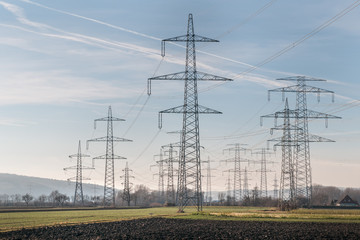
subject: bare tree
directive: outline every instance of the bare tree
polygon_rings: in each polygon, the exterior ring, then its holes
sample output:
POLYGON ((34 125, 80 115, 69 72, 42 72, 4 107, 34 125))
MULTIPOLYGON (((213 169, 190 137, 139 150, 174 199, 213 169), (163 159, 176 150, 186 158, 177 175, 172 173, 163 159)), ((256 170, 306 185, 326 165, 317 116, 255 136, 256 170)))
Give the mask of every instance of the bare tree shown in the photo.
POLYGON ((55 201, 59 204, 57 205, 64 206, 65 202, 69 200, 70 199, 66 194, 62 194, 60 193, 55 197, 55 201))
POLYGON ((34 200, 33 199, 33 196, 27 193, 28 194, 26 194, 22 196, 22 200, 25 201, 26 205, 28 206, 30 201, 34 200))

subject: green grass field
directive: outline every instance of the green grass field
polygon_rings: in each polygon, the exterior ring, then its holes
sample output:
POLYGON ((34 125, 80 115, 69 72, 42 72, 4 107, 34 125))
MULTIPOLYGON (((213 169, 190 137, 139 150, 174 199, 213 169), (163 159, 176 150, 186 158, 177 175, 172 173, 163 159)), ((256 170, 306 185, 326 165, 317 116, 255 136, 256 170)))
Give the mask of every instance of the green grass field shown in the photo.
POLYGON ((165 207, 163 208, 129 209, 81 210, 63 211, 12 212, 6 212, 0 213, 0 232, 15 230, 23 228, 31 228, 44 226, 65 225, 98 222, 108 222, 133 219, 137 218, 156 217, 182 218, 193 219, 226 220, 251 221, 294 221, 327 222, 345 222, 360 223, 360 210, 326 209, 299 209, 288 212, 284 212, 278 211, 274 208, 237 207, 205 207, 203 212, 197 213, 195 209, 191 207, 185 208, 186 212, 179 214, 176 207, 165 207))

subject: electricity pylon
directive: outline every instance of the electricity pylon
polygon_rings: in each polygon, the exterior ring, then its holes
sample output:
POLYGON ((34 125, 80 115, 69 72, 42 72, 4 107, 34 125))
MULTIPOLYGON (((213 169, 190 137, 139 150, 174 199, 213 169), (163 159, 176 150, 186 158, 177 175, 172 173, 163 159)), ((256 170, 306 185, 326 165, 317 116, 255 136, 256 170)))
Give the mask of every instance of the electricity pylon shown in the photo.
POLYGON ((162 149, 166 149, 168 150, 164 150, 164 155, 168 157, 164 159, 167 169, 166 168, 167 177, 167 183, 166 198, 166 202, 169 204, 175 204, 176 198, 175 200, 175 195, 174 176, 174 165, 173 167, 174 162, 178 162, 176 156, 177 152, 174 148, 174 144, 170 144, 162 146, 162 149))
POLYGON ((128 168, 128 162, 126 162, 126 166, 125 169, 122 170, 124 174, 125 175, 119 177, 125 179, 123 180, 124 182, 122 183, 124 187, 123 192, 123 198, 127 203, 129 207, 130 205, 131 198, 130 191, 130 185, 132 185, 132 183, 130 183, 130 178, 134 178, 134 176, 131 176, 130 173, 132 170, 128 168))
POLYGON ((309 142, 321 142, 321 139, 311 139, 308 130, 308 119, 325 119, 326 127, 327 127, 327 119, 340 119, 340 117, 314 111, 307 109, 307 94, 312 93, 317 94, 318 102, 320 101, 320 93, 332 93, 332 101, 334 101, 334 93, 335 92, 307 85, 306 82, 311 81, 325 81, 327 80, 311 78, 304 76, 296 76, 294 77, 280 78, 276 80, 294 81, 298 84, 292 86, 269 90, 269 98, 270 96, 270 92, 283 92, 283 100, 284 98, 285 92, 292 92, 296 93, 296 112, 295 116, 289 116, 295 118, 295 137, 297 144, 294 153, 295 167, 296 165, 295 172, 296 176, 295 178, 296 194, 297 198, 305 198, 306 202, 306 205, 310 205, 312 190, 312 179, 310 157, 310 153, 309 142))
POLYGON ((241 147, 247 144, 234 143, 236 144, 228 144, 234 147, 223 150, 224 151, 234 152, 234 157, 229 159, 224 160, 224 161, 229 162, 234 162, 234 169, 230 170, 233 172, 234 176, 233 182, 234 182, 233 186, 233 190, 234 204, 237 202, 241 201, 242 197, 242 187, 241 180, 242 182, 241 175, 241 162, 248 162, 248 164, 250 160, 245 159, 241 157, 241 152, 243 151, 244 152, 249 151, 251 150, 241 147))
POLYGON ((260 172, 260 193, 260 197, 268 197, 267 182, 267 173, 269 172, 273 172, 272 170, 268 170, 267 167, 267 163, 275 163, 273 162, 267 161, 266 155, 271 154, 273 154, 267 151, 266 152, 266 148, 262 148, 257 151, 254 149, 257 152, 253 152, 253 154, 261 154, 260 166, 260 170, 255 171, 258 172, 260 172))
POLYGON ((92 167, 84 167, 82 162, 82 158, 89 157, 91 156, 84 154, 81 153, 81 143, 79 139, 78 148, 78 153, 76 154, 70 155, 69 158, 77 158, 77 165, 75 166, 64 168, 64 170, 76 169, 76 177, 69 178, 68 181, 75 179, 76 181, 75 190, 74 201, 74 205, 79 204, 84 205, 82 182, 84 180, 90 180, 90 178, 83 178, 82 174, 82 170, 87 169, 95 169, 92 167))
POLYGON ((107 136, 93 139, 87 141, 87 149, 90 142, 106 142, 106 154, 93 158, 94 160, 99 159, 105 159, 105 173, 104 194, 104 200, 103 202, 104 206, 115 206, 115 192, 114 169, 114 159, 127 159, 123 157, 114 154, 114 142, 133 142, 130 140, 113 136, 113 121, 126 121, 123 119, 117 118, 112 116, 111 106, 109 106, 108 111, 108 116, 103 118, 97 119, 94 122, 94 129, 96 129, 96 121, 107 121, 107 136))
POLYGON ((247 168, 245 166, 244 173, 244 190, 243 199, 250 196, 249 188, 249 184, 248 181, 249 181, 247 168))
POLYGON ((209 207, 210 205, 211 207, 212 196, 211 183, 211 179, 213 176, 211 175, 211 171, 215 169, 211 169, 211 161, 209 156, 207 161, 202 161, 203 164, 207 164, 206 169, 206 188, 205 201, 209 207))
POLYGON ((232 193, 231 188, 231 169, 229 169, 222 172, 227 172, 228 174, 227 179, 225 184, 227 191, 227 196, 226 198, 229 205, 230 205, 230 203, 233 198, 233 196, 231 196, 231 191, 232 193))
POLYGON ((177 73, 154 77, 148 79, 148 94, 151 95, 151 80, 185 80, 184 95, 184 104, 180 106, 161 111, 159 113, 159 128, 162 128, 162 113, 183 113, 183 122, 179 162, 180 162, 179 176, 180 180, 180 185, 178 189, 178 198, 179 212, 183 212, 186 206, 191 205, 195 205, 198 211, 202 211, 202 197, 200 151, 199 126, 199 113, 210 114, 221 114, 221 112, 202 106, 198 104, 198 93, 197 84, 198 80, 203 81, 231 81, 231 79, 221 77, 197 71, 196 66, 195 42, 219 42, 210 38, 199 36, 194 34, 193 16, 189 13, 187 30, 187 34, 180 36, 162 40, 162 56, 165 56, 165 42, 186 42, 186 56, 185 71, 177 73))
POLYGON ((275 127, 270 129, 272 134, 274 130, 283 130, 283 136, 279 139, 271 139, 268 141, 274 141, 278 142, 274 146, 275 150, 277 146, 282 146, 282 153, 281 174, 280 187, 279 206, 281 210, 284 210, 296 208, 296 199, 295 176, 295 165, 293 159, 292 148, 297 147, 297 143, 290 131, 295 131, 296 127, 290 124, 290 115, 296 114, 295 110, 290 110, 288 104, 288 99, 286 98, 285 106, 284 111, 275 113, 275 120, 278 116, 282 116, 285 122, 281 125, 275 125, 275 127))
POLYGON ((278 199, 278 186, 279 188, 277 177, 275 173, 273 188, 274 186, 273 193, 273 197, 274 199, 278 199))
POLYGON ((160 160, 156 160, 156 165, 151 165, 150 168, 153 167, 158 167, 159 172, 153 175, 158 175, 158 189, 159 199, 161 199, 164 197, 165 189, 165 177, 164 164, 165 162, 163 158, 163 151, 161 147, 160 152, 160 154, 156 155, 154 155, 154 161, 157 157, 160 160))

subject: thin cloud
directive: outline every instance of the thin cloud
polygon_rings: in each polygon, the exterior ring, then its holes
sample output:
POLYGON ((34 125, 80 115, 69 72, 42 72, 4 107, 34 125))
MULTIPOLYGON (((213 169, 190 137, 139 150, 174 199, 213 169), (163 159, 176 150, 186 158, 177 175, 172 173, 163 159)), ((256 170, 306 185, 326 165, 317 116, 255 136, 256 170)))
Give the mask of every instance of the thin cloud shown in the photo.
MULTIPOLYGON (((62 34, 58 34, 33 31, 31 30, 12 25, 0 24, 1 26, 10 27, 29 32, 49 37, 57 38, 81 43, 111 50, 119 51, 119 49, 125 49, 125 50, 138 52, 144 54, 149 58, 160 60, 158 50, 156 50, 129 43, 106 40, 81 34, 69 32, 40 23, 31 21, 27 19, 23 9, 15 5, 0 1, 0 5, 15 15, 18 21, 23 24, 43 30, 51 30, 62 34)), ((157 40, 161 40, 151 36, 103 22, 95 19, 89 18, 68 12, 52 8, 27 0, 23 0, 21 1, 36 5, 43 8, 58 12, 75 17, 108 26, 109 27, 135 34, 140 36, 157 40)), ((261 75, 256 75, 256 76, 252 75, 240 76, 241 80, 255 83, 265 87, 280 86, 284 86, 284 84, 274 80, 269 79, 265 76, 261 75)), ((238 74, 222 70, 199 62, 198 66, 202 68, 218 74, 224 74, 233 78, 239 78, 238 74)), ((253 65, 231 59, 202 51, 198 52, 224 60, 243 65, 247 67, 253 67, 253 65)), ((179 65, 183 65, 183 60, 169 56, 164 60, 168 62, 179 65)), ((276 72, 277 71, 262 69, 264 71, 276 72)), ((293 75, 288 73, 281 72, 282 74, 293 75)), ((333 83, 337 83, 334 80, 333 83)), ((183 46, 176 44, 177 45, 183 47, 183 46)), ((125 51, 120 50, 121 52, 125 51)))
POLYGON ((134 34, 140 36, 155 40, 160 40, 162 39, 158 38, 152 36, 128 29, 111 24, 98 20, 91 18, 83 16, 65 11, 49 7, 29 0, 19 0, 21 1, 38 6, 42 8, 47 9, 53 11, 71 16, 82 19, 97 23, 111 28, 123 31, 134 34))
POLYGON ((127 98, 137 94, 137 91, 114 86, 113 84, 89 78, 73 77, 64 72, 58 71, 49 71, 45 72, 39 73, 28 72, 13 74, 10 76, 4 76, 10 81, 4 81, 0 82, 0 105, 25 104, 50 103, 64 103, 78 101, 86 101, 106 99, 111 98, 115 99, 122 98, 127 98))
MULTIPOLYGON (((42 30, 46 29, 61 33, 61 34, 48 33, 35 31, 28 29, 12 25, 4 24, 0 24, 0 26, 8 27, 40 35, 72 41, 83 43, 89 45, 105 48, 111 50, 118 50, 118 48, 134 51, 145 54, 149 58, 160 60, 160 56, 157 50, 152 49, 133 44, 115 41, 104 40, 99 38, 89 36, 81 34, 69 32, 43 24, 34 22, 27 19, 22 9, 17 6, 10 4, 6 4, 6 9, 13 13, 21 23, 34 27, 36 27, 42 30)), ((247 76, 244 80, 252 82, 266 86, 279 86, 279 83, 265 78, 247 76)), ((199 61, 198 66, 202 68, 213 72, 222 73, 227 75, 231 75, 235 76, 235 74, 204 64, 199 61)), ((183 65, 184 64, 183 60, 178 59, 171 56, 169 56, 164 60, 168 62, 179 65, 183 65)), ((210 54, 212 56, 216 56, 218 55, 210 54)), ((235 62, 239 63, 238 61, 235 62)))
POLYGON ((23 127, 27 125, 32 125, 37 123, 34 122, 26 122, 22 120, 15 119, 11 119, 5 118, 7 119, 2 118, 4 119, 0 119, 0 125, 5 126, 19 127, 23 127))
MULTIPOLYGON (((115 29, 123 31, 130 33, 150 39, 159 41, 162 39, 146 34, 145 34, 118 26, 111 24, 95 19, 83 16, 65 11, 46 6, 29 0, 20 0, 22 1, 46 9, 67 15, 78 18, 86 20, 106 26, 115 29)), ((232 59, 214 54, 199 50, 197 52, 223 60, 242 65, 246 67, 253 67, 255 66, 244 62, 232 59)), ((253 81, 259 84, 265 84, 265 86, 277 86, 281 85, 265 78, 261 82, 258 78, 253 81)), ((262 69, 258 69, 268 72, 272 72, 284 74, 289 75, 294 75, 291 73, 279 72, 272 70, 262 69)), ((219 72, 219 69, 204 65, 201 65, 207 69, 219 72)), ((178 60, 169 60, 169 62, 177 64, 183 64, 183 61, 179 62, 178 60)), ((169 42, 170 44, 175 45, 179 47, 186 48, 179 44, 169 42)), ((245 80, 251 81, 253 77, 247 76, 245 80)), ((296 76, 300 74, 295 74, 296 76)), ((168 61, 168 59, 165 60, 168 61)))

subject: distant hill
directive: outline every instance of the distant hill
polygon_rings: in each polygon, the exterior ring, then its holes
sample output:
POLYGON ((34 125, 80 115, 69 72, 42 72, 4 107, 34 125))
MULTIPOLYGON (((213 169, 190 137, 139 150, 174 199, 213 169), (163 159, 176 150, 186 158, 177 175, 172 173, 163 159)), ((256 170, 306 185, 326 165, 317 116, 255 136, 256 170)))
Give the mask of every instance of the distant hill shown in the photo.
MULTIPOLYGON (((19 194, 23 195, 27 193, 31 193, 35 198, 43 194, 48 195, 53 191, 56 190, 66 195, 70 196, 74 195, 75 187, 75 182, 57 180, 44 178, 32 177, 13 174, 0 173, 0 195, 5 194, 10 195, 15 194, 19 194)), ((83 184, 83 194, 93 196, 96 189, 96 195, 100 195, 103 190, 103 186, 96 185, 92 184, 83 184)))

